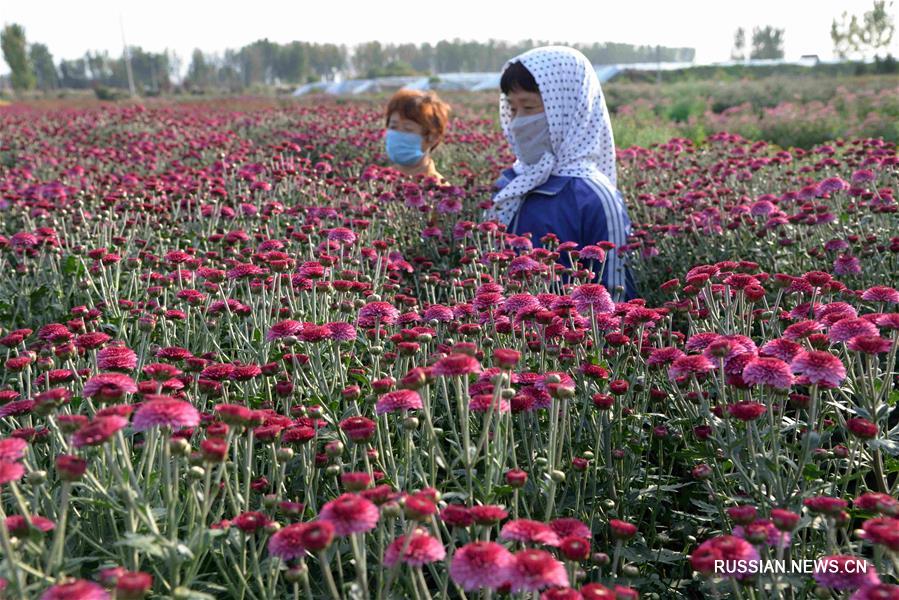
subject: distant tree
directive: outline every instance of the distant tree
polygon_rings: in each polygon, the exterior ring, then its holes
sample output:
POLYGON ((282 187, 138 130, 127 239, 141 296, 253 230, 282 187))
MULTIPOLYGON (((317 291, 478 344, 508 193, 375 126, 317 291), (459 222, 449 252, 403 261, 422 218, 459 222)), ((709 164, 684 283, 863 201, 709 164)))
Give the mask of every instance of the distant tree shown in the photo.
POLYGON ((29 53, 29 57, 34 69, 37 87, 42 90, 46 91, 55 89, 59 87, 59 75, 54 64, 52 55, 45 44, 35 43, 30 46, 29 53))
POLYGON ((744 60, 745 56, 744 50, 745 48, 745 29, 739 26, 734 35, 734 45, 731 54, 731 58, 734 60, 744 60))
POLYGON ((784 29, 775 28, 771 26, 766 26, 763 28, 754 27, 752 38, 752 49, 750 55, 750 59, 780 59, 784 57, 783 42, 784 44, 784 29))
POLYGON ((83 89, 89 86, 86 63, 84 58, 70 60, 62 60, 59 64, 60 83, 62 88, 83 89))
MULTIPOLYGON (((841 16, 840 24, 833 18, 830 33, 834 48, 834 53, 841 58, 845 58, 851 53, 863 54, 870 52, 876 53, 881 49, 885 49, 890 45, 895 29, 893 18, 887 10, 886 0, 875 0, 872 9, 862 15, 861 19, 856 15, 849 15, 844 11, 841 16)), ((891 0, 889 7, 893 5, 891 0)))
POLYGON ((192 55, 185 82, 193 87, 202 88, 207 88, 211 86, 214 76, 214 66, 209 63, 203 52, 199 49, 195 49, 192 55))
POLYGON ((0 35, 0 44, 5 59, 11 71, 11 84, 16 91, 20 91, 33 89, 36 83, 34 71, 27 50, 27 45, 24 28, 17 24, 11 24, 5 26, 0 35))

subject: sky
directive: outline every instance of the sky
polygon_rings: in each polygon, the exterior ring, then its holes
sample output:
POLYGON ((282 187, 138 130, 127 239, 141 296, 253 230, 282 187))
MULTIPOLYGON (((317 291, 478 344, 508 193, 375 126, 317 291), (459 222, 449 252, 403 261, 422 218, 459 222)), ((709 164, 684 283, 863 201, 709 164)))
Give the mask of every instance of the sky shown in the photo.
MULTIPOLYGON (((0 24, 17 23, 25 28, 28 41, 46 43, 56 60, 81 57, 88 50, 105 50, 118 57, 123 47, 121 20, 128 43, 151 51, 174 50, 182 58, 184 70, 194 48, 217 53, 264 38, 281 43, 295 40, 352 44, 374 40, 384 43, 422 43, 457 38, 480 41, 535 39, 568 42, 616 42, 696 48, 697 64, 729 59, 735 28, 770 25, 785 29, 785 58, 794 60, 807 53, 833 58, 830 30, 831 20, 846 11, 860 15, 871 8, 873 0, 626 0, 617 3, 606 0, 450 0, 445 2, 397 0, 382 2, 371 0, 254 0, 239 2, 228 0, 147 0, 140 2, 125 0, 0 0, 0 24)), ((899 25, 899 0, 894 0, 889 10, 899 25)), ((899 30, 889 50, 899 57, 899 30)), ((0 60, 0 73, 9 72, 6 63, 0 60)))

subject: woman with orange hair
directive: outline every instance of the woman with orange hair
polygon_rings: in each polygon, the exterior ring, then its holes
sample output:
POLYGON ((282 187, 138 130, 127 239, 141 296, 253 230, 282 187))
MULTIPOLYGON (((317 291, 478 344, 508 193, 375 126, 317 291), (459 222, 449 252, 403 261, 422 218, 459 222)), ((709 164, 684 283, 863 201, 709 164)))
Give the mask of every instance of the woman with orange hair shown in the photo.
POLYGON ((449 106, 434 93, 415 90, 401 89, 395 93, 388 103, 385 115, 386 125, 385 147, 388 157, 396 168, 407 175, 420 175, 433 177, 442 182, 443 178, 437 170, 432 156, 433 152, 444 139, 448 121, 449 106))

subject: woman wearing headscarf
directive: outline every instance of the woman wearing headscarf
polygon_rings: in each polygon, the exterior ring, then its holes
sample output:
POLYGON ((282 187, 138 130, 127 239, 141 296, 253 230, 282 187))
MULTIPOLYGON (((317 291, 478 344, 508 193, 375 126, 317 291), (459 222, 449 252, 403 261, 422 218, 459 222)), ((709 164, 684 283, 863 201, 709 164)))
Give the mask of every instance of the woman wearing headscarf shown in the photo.
POLYGON ((385 150, 393 166, 406 175, 432 177, 443 183, 444 179, 437 170, 432 154, 444 138, 448 122, 449 106, 434 93, 400 88, 391 98, 385 112, 385 150))
MULTIPOLYGON (((554 233, 561 242, 576 242, 580 248, 606 241, 620 248, 626 244, 631 225, 623 198, 617 187, 613 133, 601 88, 593 66, 583 54, 571 47, 552 46, 532 49, 506 63, 501 79, 500 118, 503 131, 515 154, 517 161, 498 179, 492 205, 486 212, 486 218, 505 223, 512 234, 532 233, 532 244, 539 247, 541 237, 554 233)), ((606 252, 605 264, 598 267, 602 282, 616 300, 634 298, 635 291, 631 275, 622 257, 614 249, 606 252)))

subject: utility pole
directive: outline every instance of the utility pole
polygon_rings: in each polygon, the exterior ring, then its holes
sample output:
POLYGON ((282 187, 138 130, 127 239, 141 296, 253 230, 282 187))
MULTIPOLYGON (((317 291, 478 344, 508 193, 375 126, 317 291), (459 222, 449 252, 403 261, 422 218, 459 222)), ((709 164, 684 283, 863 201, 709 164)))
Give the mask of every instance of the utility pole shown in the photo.
POLYGON ((661 56, 660 45, 657 44, 656 51, 657 64, 656 79, 656 83, 659 84, 661 83, 661 56))
POLYGON ((125 63, 126 70, 129 88, 130 97, 136 97, 136 92, 132 68, 130 51, 125 39, 124 27, 123 22, 123 18, 120 14, 120 26, 123 44, 123 56, 125 63))

